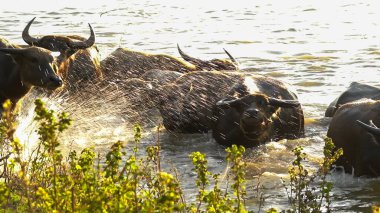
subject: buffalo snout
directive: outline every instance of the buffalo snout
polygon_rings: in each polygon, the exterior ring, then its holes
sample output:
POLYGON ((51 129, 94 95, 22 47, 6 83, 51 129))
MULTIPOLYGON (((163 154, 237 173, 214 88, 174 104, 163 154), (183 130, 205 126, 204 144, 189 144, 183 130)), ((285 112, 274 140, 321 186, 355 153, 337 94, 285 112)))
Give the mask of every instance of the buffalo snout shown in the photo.
POLYGON ((266 118, 264 113, 258 109, 256 108, 247 108, 243 113, 240 119, 240 123, 242 130, 246 131, 247 132, 256 132, 256 134, 259 134, 260 131, 266 131, 263 129, 261 129, 269 123, 268 119, 266 118))
POLYGON ((244 116, 248 118, 258 118, 260 111, 259 109, 254 108, 250 108, 248 109, 244 112, 244 116))
POLYGON ((47 89, 52 90, 54 90, 62 86, 63 84, 63 82, 61 78, 57 76, 51 76, 50 78, 49 76, 49 81, 47 83, 47 89))

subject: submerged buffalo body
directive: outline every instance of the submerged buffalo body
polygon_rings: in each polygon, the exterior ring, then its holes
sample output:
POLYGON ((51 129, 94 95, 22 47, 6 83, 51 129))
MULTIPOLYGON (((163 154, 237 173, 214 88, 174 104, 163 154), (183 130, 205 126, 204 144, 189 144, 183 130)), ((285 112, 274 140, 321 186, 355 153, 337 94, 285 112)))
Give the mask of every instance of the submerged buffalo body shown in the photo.
POLYGON ((303 133, 303 113, 294 93, 290 92, 282 82, 256 75, 248 76, 229 72, 201 71, 184 74, 173 83, 163 86, 153 96, 162 116, 165 128, 170 131, 187 133, 206 132, 212 129, 215 138, 217 142, 225 145, 238 144, 249 146, 253 146, 271 139, 300 137, 303 133), (264 117, 259 118, 259 125, 254 124, 254 118, 246 116, 256 102, 261 104, 260 108, 256 108, 264 117), (252 134, 256 129, 265 132, 266 137, 260 137, 258 142, 251 140, 253 136, 252 134), (261 100, 254 100, 259 96, 261 100), (234 135, 230 132, 239 133, 234 135))
POLYGON ((357 101, 352 102, 342 105, 336 112, 330 124, 327 135, 332 139, 337 148, 343 148, 343 156, 339 158, 336 164, 344 167, 345 172, 352 173, 356 176, 367 176, 376 177, 380 176, 380 130, 376 127, 380 125, 380 101, 378 101, 367 99, 362 99, 357 101))
POLYGON ((341 105, 354 101, 364 98, 367 98, 375 100, 380 100, 380 90, 379 88, 364 84, 356 82, 352 82, 345 92, 339 95, 339 97, 334 100, 328 107, 325 113, 326 118, 327 117, 333 117, 335 113, 339 108, 341 105))
POLYGON ((12 45, 4 39, 0 39, 0 101, 0 110, 3 104, 7 99, 11 100, 13 106, 24 96, 28 93, 33 86, 54 90, 62 85, 62 79, 56 74, 57 66, 55 65, 55 61, 50 51, 39 47, 20 48, 16 45, 12 45))
POLYGON ((65 36, 57 35, 46 35, 40 38, 34 38, 29 33, 29 29, 35 18, 33 18, 24 29, 22 35, 25 42, 32 46, 37 46, 53 51, 59 52, 60 54, 57 58, 59 66, 59 75, 63 78, 66 87, 70 90, 76 90, 84 84, 99 79, 102 75, 100 67, 100 55, 95 45, 94 47, 95 39, 95 34, 91 26, 89 24, 91 36, 87 39, 74 35, 65 36))

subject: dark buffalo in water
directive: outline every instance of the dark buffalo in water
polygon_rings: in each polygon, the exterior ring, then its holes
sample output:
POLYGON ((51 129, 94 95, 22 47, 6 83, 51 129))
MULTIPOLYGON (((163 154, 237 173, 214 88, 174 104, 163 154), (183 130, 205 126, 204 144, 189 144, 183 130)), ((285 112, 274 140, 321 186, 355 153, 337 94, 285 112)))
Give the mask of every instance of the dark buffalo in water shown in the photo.
POLYGON ((30 91, 33 86, 53 90, 61 86, 62 82, 61 78, 56 74, 57 68, 55 61, 50 51, 39 47, 20 48, 16 45, 14 45, 5 40, 0 38, 0 105, 1 103, 0 111, 2 111, 3 104, 7 99, 11 100, 13 107, 14 107, 16 103, 30 91))
POLYGON ((217 142, 225 145, 238 144, 243 144, 247 146, 253 146, 258 144, 258 141, 252 142, 250 135, 260 131, 251 128, 259 127, 268 137, 260 137, 261 143, 271 139, 288 138, 295 138, 303 135, 303 113, 301 108, 294 93, 289 91, 285 84, 276 80, 257 75, 247 76, 231 72, 203 71, 198 71, 185 74, 178 78, 175 82, 165 85, 154 91, 152 96, 155 101, 162 117, 164 126, 168 131, 187 133, 206 132, 212 129, 215 138, 217 142), (247 114, 256 102, 260 102, 261 117, 256 118, 261 121, 259 125, 253 125, 255 118, 248 118, 247 114), (230 131, 241 133, 239 134, 230 134, 230 131))
POLYGON ((380 130, 376 127, 380 125, 380 100, 362 99, 360 100, 341 105, 333 117, 328 130, 327 136, 331 138, 337 148, 343 148, 343 155, 337 160, 336 165, 344 167, 345 172, 352 173, 356 176, 380 177, 380 130))
POLYGON ((333 117, 335 113, 339 108, 341 105, 354 101, 364 98, 367 98, 375 100, 380 100, 380 89, 369 85, 356 82, 352 82, 346 91, 345 91, 329 105, 325 113, 326 118, 327 117, 333 117))
POLYGON ((89 25, 91 35, 88 39, 74 35, 62 36, 64 35, 46 35, 39 38, 32 37, 29 33, 29 29, 35 19, 34 17, 24 29, 22 35, 23 40, 30 45, 44 48, 53 51, 59 52, 60 54, 57 58, 59 66, 59 75, 63 78, 66 88, 75 91, 79 89, 82 85, 86 85, 86 83, 96 81, 102 77, 100 66, 100 55, 95 43, 95 34, 90 24, 89 25))
POLYGON ((187 73, 192 71, 207 70, 237 70, 236 66, 232 66, 233 63, 229 61, 216 59, 209 61, 204 61, 187 56, 183 53, 184 59, 190 62, 190 63, 169 55, 161 54, 152 54, 135 51, 125 48, 118 48, 108 56, 108 57, 101 61, 102 70, 106 78, 112 79, 139 78, 146 72, 153 69, 160 70, 165 70, 176 71, 182 73, 187 73))
POLYGON ((271 140, 290 139, 295 139, 304 136, 304 120, 303 111, 295 93, 283 82, 271 78, 255 75, 246 77, 241 81, 236 83, 228 93, 227 97, 217 102, 214 107, 214 112, 213 116, 215 120, 212 129, 212 135, 218 143, 229 147, 233 144, 242 145, 246 147, 254 147, 271 140))

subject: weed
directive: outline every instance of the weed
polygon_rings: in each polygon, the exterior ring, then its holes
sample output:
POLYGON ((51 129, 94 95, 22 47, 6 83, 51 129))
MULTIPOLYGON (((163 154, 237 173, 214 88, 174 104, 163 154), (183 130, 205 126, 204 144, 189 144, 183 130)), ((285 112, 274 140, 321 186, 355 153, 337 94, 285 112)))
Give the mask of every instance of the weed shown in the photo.
MULTIPOLYGON (((134 142, 132 151, 129 155, 125 150, 125 143, 118 141, 111 146, 103 161, 96 154, 92 148, 85 148, 79 153, 72 151, 65 158, 61 152, 60 134, 70 126, 71 121, 65 113, 58 114, 46 108, 41 100, 35 100, 35 119, 38 123, 39 142, 27 160, 23 156, 21 143, 13 135, 15 128, 14 116, 10 112, 9 101, 4 104, 4 110, 0 126, 0 207, 6 212, 161 212, 248 212, 245 205, 246 189, 246 182, 245 175, 246 165, 243 159, 244 147, 233 146, 226 149, 229 172, 226 186, 220 187, 220 174, 214 174, 208 170, 206 155, 199 152, 193 152, 189 156, 194 166, 194 170, 197 175, 195 182, 198 191, 195 202, 186 203, 176 170, 171 173, 163 170, 160 165, 160 152, 159 135, 156 145, 147 147, 144 155, 139 154, 139 146, 141 138, 141 126, 134 126, 134 142)), ((323 207, 330 211, 332 184, 326 180, 331 164, 341 155, 342 151, 332 152, 334 147, 331 141, 327 139, 324 151, 325 158, 319 171, 311 175, 302 163, 306 156, 300 146, 293 150, 296 157, 289 169, 290 181, 290 188, 287 193, 293 208, 287 212, 320 212, 323 207), (318 187, 312 185, 318 179, 318 187)), ((266 212, 278 212, 274 208, 266 212)))
POLYGON ((289 188, 285 187, 292 208, 286 212, 323 212, 321 211, 331 212, 331 197, 330 193, 333 187, 332 182, 327 181, 327 176, 333 163, 343 154, 343 150, 339 149, 334 152, 335 146, 330 138, 325 138, 325 144, 323 152, 324 156, 322 163, 316 172, 312 173, 304 166, 303 162, 307 155, 303 152, 303 148, 298 146, 292 150, 296 158, 292 163, 288 170, 290 181, 289 188))

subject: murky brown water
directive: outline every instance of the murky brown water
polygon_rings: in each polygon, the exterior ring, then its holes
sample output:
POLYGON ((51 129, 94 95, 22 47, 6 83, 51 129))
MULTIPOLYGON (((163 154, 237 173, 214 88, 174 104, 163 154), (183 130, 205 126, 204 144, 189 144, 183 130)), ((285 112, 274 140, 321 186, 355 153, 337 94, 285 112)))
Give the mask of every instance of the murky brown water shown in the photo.
MULTIPOLYGON (((87 23, 91 23, 97 34, 97 43, 103 58, 118 47, 126 47, 136 50, 158 53, 164 53, 178 56, 176 46, 178 42, 187 53, 197 57, 206 59, 227 57, 223 54, 222 48, 226 48, 240 63, 242 68, 254 68, 251 72, 272 76, 292 84, 297 91, 308 121, 306 128, 306 138, 294 141, 282 141, 278 143, 271 143, 260 149, 259 155, 252 158, 250 165, 250 175, 265 172, 261 179, 265 201, 264 208, 272 206, 282 208, 287 205, 287 199, 279 178, 286 174, 286 168, 292 157, 289 151, 297 144, 305 145, 305 149, 316 161, 320 158, 323 140, 329 120, 323 117, 326 106, 354 80, 380 87, 380 11, 380 3, 373 1, 306 1, 228 1, 155 1, 151 0, 125 1, 112 0, 106 1, 97 0, 89 1, 50 1, 36 0, 28 4, 20 0, 13 0, 0 8, 0 35, 16 43, 22 44, 21 32, 28 21, 36 16, 36 21, 30 30, 32 34, 65 34, 69 33, 88 36, 87 23)), ((115 140, 127 140, 131 135, 129 112, 121 113, 122 100, 116 103, 99 103, 103 107, 98 109, 88 108, 95 100, 80 96, 62 109, 59 104, 67 100, 51 100, 56 109, 68 111, 76 121, 73 127, 65 136, 65 143, 79 148, 89 146, 106 147, 115 140)), ((200 151, 207 154, 210 168, 214 171, 223 171, 225 167, 224 156, 224 149, 216 144, 210 135, 171 135, 162 133, 162 153, 163 161, 172 163, 180 170, 183 177, 185 191, 194 192, 188 184, 194 177, 188 154, 193 151, 200 151)), ((369 206, 380 203, 380 180, 356 178, 340 173, 334 173, 330 178, 335 184, 334 195, 335 199, 334 207, 337 212, 369 211, 369 206)), ((28 144, 35 140, 33 134, 29 134, 32 125, 26 120, 31 118, 24 114, 19 134, 28 144)), ((151 133, 150 125, 146 130, 147 134, 143 141, 143 146, 155 142, 156 133, 151 133)), ((257 204, 257 199, 251 197, 248 202, 253 206, 257 204)))

